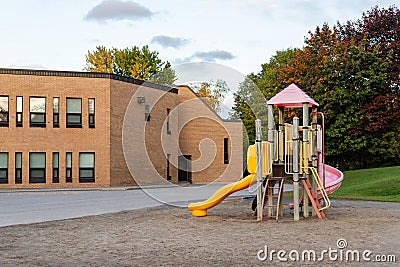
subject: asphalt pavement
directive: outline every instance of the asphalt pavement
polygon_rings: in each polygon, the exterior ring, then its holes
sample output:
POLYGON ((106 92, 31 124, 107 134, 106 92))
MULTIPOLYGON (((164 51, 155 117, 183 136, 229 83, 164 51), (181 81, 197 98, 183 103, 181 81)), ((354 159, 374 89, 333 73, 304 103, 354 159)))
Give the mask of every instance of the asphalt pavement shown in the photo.
MULTIPOLYGON (((210 184, 206 185, 175 186, 165 187, 159 187, 155 186, 144 189, 127 190, 133 188, 113 188, 97 190, 40 190, 4 191, 0 193, 0 227, 21 224, 28 224, 48 221, 59 220, 126 211, 148 208, 163 205, 171 205, 184 208, 191 202, 205 200, 225 184, 210 184)), ((237 197, 254 195, 254 187, 237 192, 229 197, 237 197)))

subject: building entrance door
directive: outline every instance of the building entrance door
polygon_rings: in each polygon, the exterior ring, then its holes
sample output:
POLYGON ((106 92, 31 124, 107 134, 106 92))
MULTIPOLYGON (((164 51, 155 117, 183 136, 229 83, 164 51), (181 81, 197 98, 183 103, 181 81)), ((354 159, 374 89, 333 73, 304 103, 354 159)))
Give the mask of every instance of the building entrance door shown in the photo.
POLYGON ((178 157, 178 165, 179 169, 178 174, 178 181, 181 182, 187 182, 191 183, 192 182, 191 177, 191 155, 184 155, 178 157))

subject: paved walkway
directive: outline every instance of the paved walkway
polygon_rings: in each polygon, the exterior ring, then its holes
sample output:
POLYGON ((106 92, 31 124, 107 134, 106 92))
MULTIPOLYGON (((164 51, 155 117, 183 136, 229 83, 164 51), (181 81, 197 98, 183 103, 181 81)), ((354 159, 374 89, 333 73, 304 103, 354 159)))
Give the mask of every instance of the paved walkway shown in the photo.
MULTIPOLYGON (((186 207, 190 202, 204 200, 214 193, 217 189, 223 186, 223 184, 210 184, 205 186, 167 187, 153 187, 142 190, 124 190, 124 188, 111 188, 111 190, 91 190, 87 191, 79 190, 36 190, 32 192, 28 190, 24 190, 19 192, 11 192, 3 191, 0 195, 0 227, 19 224, 28 224, 32 223, 73 218, 92 215, 97 215, 137 209, 148 208, 165 204, 186 207)), ((254 187, 234 194, 230 197, 246 196, 254 194, 254 187)))

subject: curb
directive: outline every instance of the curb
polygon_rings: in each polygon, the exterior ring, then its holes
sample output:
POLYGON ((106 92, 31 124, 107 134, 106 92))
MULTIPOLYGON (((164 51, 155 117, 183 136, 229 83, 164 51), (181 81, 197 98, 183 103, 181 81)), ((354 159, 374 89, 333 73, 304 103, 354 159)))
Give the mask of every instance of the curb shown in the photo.
POLYGON ((172 185, 149 185, 147 186, 137 186, 115 187, 98 187, 76 188, 27 188, 5 189, 0 189, 0 194, 5 193, 37 193, 58 192, 77 192, 100 191, 121 191, 136 190, 149 189, 168 188, 172 188, 176 186, 172 185))

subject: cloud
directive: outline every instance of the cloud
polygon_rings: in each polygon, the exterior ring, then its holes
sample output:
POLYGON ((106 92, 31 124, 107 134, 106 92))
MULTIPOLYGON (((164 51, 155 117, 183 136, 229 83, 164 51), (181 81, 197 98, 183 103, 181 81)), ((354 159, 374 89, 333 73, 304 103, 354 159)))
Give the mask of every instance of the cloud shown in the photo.
POLYGON ((181 64, 190 62, 197 59, 202 60, 200 61, 216 62, 216 60, 230 60, 236 57, 231 53, 227 51, 219 50, 211 50, 213 51, 203 52, 199 51, 195 52, 192 56, 173 60, 174 65, 175 64, 181 64))
POLYGON ((177 37, 173 37, 162 35, 158 36, 154 36, 151 41, 151 43, 156 43, 160 45, 165 48, 171 47, 176 49, 185 45, 189 42, 188 40, 183 38, 177 37))
POLYGON ((134 20, 144 18, 150 18, 155 14, 147 8, 137 3, 132 1, 112 0, 103 0, 101 3, 94 7, 89 11, 85 17, 85 19, 90 20, 94 20, 102 22, 109 20, 134 20))
POLYGON ((199 51, 193 54, 192 58, 197 58, 201 60, 213 62, 217 60, 217 59, 222 60, 229 60, 234 58, 235 56, 231 53, 226 51, 220 50, 212 50, 214 51, 202 52, 199 51))
POLYGON ((282 1, 281 0, 277 1, 276 0, 274 1, 256 0, 249 0, 245 2, 248 5, 252 6, 257 9, 267 13, 269 13, 271 12, 279 9, 282 8, 282 4, 281 6, 282 1))
POLYGON ((39 64, 23 65, 16 65, 12 64, 12 65, 7 66, 7 68, 18 69, 27 69, 44 70, 48 70, 48 68, 44 66, 39 64))

